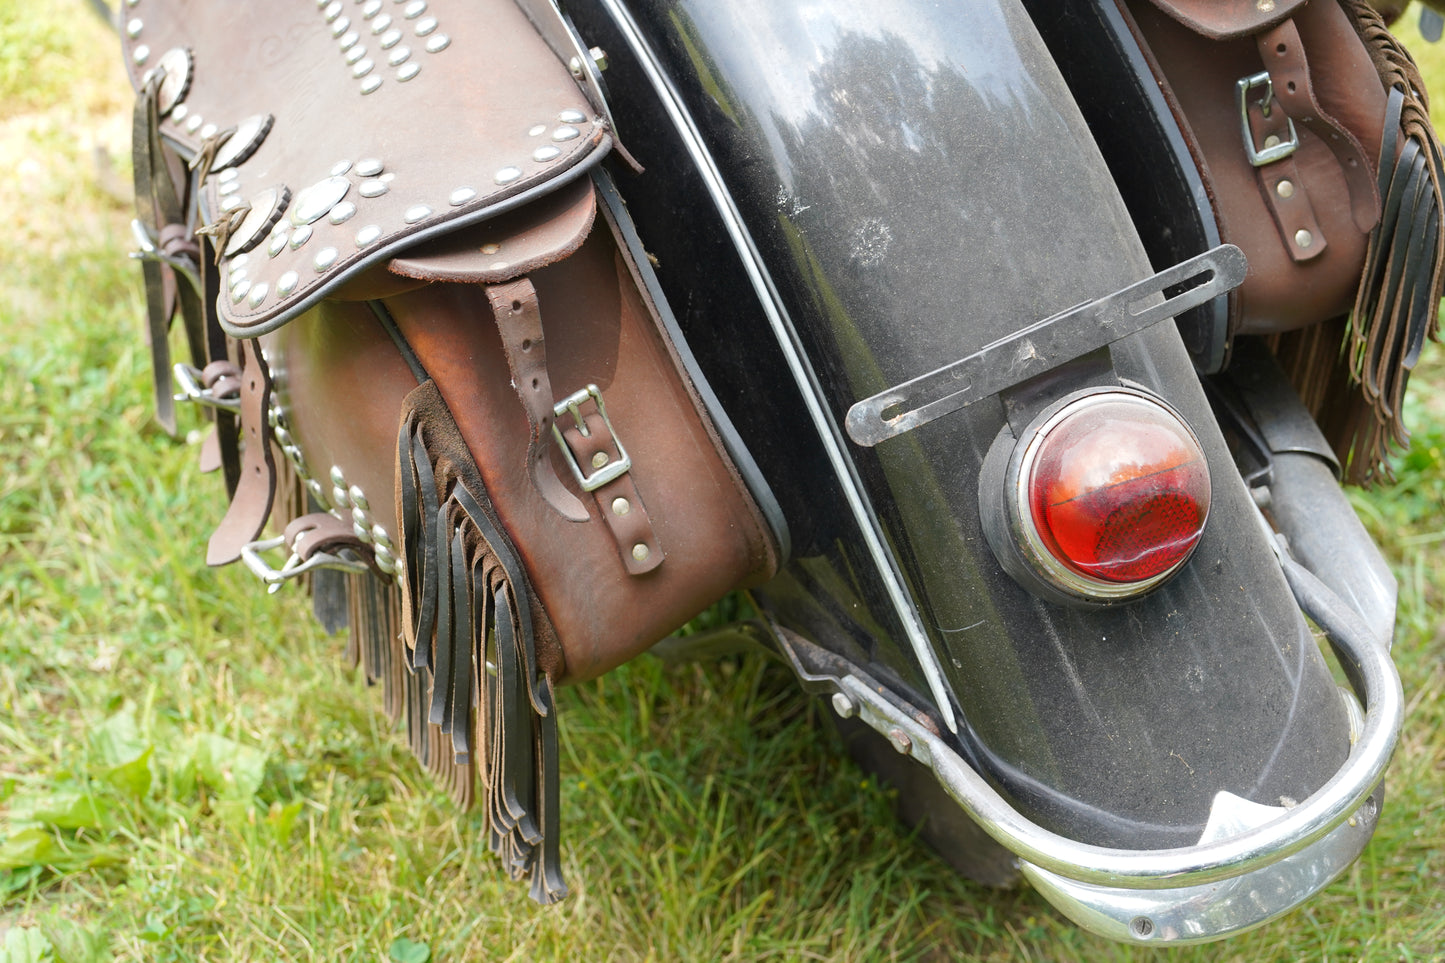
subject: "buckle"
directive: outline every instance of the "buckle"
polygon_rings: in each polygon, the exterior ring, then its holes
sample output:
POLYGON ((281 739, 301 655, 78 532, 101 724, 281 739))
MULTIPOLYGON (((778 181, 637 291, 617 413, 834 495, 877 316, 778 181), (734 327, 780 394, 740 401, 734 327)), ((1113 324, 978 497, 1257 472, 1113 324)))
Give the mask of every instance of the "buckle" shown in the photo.
POLYGON ((180 391, 172 397, 179 402, 193 402, 216 408, 236 415, 240 415, 241 403, 238 390, 235 395, 216 395, 212 389, 204 387, 202 381, 202 372, 189 364, 177 363, 173 366, 173 374, 180 391))
POLYGON ((554 405, 555 419, 559 419, 570 412, 580 433, 586 438, 592 434, 579 407, 589 400, 593 401, 618 452, 618 459, 593 465, 594 471, 590 474, 585 473, 578 463, 575 455, 563 437, 562 431, 555 420, 552 427, 554 436, 581 488, 587 492, 593 492, 628 472, 631 466, 630 459, 607 416, 600 391, 595 384, 578 391, 554 405))
POLYGON ((304 561, 294 549, 289 558, 280 569, 274 569, 261 557, 261 553, 284 547, 286 540, 283 535, 271 538, 249 542, 240 549, 241 558, 248 569, 259 579, 268 586, 268 592, 273 594, 278 591, 283 583, 315 569, 323 568, 355 573, 367 572, 370 568, 364 561, 324 552, 317 552, 304 561))
POLYGON ((1267 71, 1237 80, 1237 92, 1243 140, 1246 153, 1251 165, 1258 167, 1280 160, 1294 153, 1299 143, 1293 120, 1286 116, 1288 140, 1271 145, 1267 142, 1262 149, 1255 145, 1249 119, 1249 93, 1256 88, 1264 87, 1264 95, 1258 102, 1265 117, 1269 118, 1274 97, 1272 79, 1267 71))

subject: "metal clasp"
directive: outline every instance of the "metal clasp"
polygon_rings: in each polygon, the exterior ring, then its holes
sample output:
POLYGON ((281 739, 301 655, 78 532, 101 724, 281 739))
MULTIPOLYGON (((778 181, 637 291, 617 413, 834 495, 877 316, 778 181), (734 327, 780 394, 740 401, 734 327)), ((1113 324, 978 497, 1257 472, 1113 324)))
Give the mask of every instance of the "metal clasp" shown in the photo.
POLYGON ((359 560, 320 551, 303 561, 298 553, 293 550, 290 557, 280 569, 273 569, 260 554, 285 546, 285 536, 277 536, 272 538, 248 542, 240 551, 241 558, 249 570, 268 587, 268 592, 273 594, 278 591, 283 583, 312 570, 324 568, 347 572, 358 573, 369 571, 368 564, 359 560))
POLYGON ((175 401, 189 401, 209 406, 238 415, 240 414, 241 403, 238 392, 236 396, 217 396, 212 389, 203 387, 201 380, 202 373, 193 366, 183 363, 176 363, 173 367, 174 376, 180 391, 173 396, 175 401))
POLYGON ((553 434, 581 488, 587 492, 592 492, 613 481, 630 470, 631 462, 606 413, 600 390, 596 385, 590 385, 585 389, 580 390, 553 406, 555 418, 559 419, 570 412, 580 433, 589 438, 591 434, 579 407, 591 398, 617 449, 618 458, 600 465, 593 465, 596 470, 589 474, 585 473, 564 438, 556 419, 553 424, 553 434))
POLYGON ((1292 118, 1286 117, 1288 140, 1272 145, 1267 144, 1261 149, 1256 146, 1249 120, 1249 93, 1256 88, 1264 87, 1264 96, 1258 101, 1264 116, 1269 118, 1274 97, 1272 79, 1267 71, 1237 80, 1238 103, 1241 117, 1242 135, 1246 153, 1251 164, 1257 168, 1293 155, 1299 144, 1292 118))

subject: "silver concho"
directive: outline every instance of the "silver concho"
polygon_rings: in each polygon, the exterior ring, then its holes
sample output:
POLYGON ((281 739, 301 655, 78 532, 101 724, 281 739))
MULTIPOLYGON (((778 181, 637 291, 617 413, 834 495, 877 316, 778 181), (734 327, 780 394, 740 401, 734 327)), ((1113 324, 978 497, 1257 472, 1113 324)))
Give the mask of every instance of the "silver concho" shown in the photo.
POLYGON ((266 238, 284 213, 290 198, 290 191, 284 186, 279 185, 261 191, 250 199, 251 207, 238 226, 231 234, 223 253, 225 257, 233 258, 255 247, 266 238))
POLYGON ((184 99, 189 90, 193 74, 193 59, 191 51, 185 48, 171 48, 160 59, 156 68, 165 72, 157 91, 157 108, 160 116, 166 116, 184 99))
POLYGON ((242 120, 231 135, 217 150, 212 165, 213 171, 241 164, 259 148, 272 128, 275 118, 269 114, 253 115, 242 120))

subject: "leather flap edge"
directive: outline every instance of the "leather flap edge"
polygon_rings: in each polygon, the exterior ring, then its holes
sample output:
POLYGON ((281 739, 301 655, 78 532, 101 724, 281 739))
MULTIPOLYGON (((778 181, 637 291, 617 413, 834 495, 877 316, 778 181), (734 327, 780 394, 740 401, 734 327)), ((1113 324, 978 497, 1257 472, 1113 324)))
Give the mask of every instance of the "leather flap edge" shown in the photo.
POLYGON ((1251 35, 1273 26, 1292 16, 1308 0, 1150 0, 1154 5, 1185 26, 1210 39, 1225 40, 1251 35))

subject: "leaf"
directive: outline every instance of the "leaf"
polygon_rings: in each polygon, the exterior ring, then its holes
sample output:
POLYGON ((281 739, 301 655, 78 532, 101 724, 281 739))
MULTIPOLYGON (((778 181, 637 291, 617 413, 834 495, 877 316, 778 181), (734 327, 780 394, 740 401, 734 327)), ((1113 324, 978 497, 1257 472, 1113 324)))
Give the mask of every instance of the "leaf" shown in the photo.
POLYGON ((246 800, 253 796, 259 788, 264 777, 267 753, 216 734, 198 734, 193 741, 193 754, 196 774, 213 790, 225 799, 246 800))
POLYGON ((39 921, 41 930, 52 946, 56 963, 103 963, 111 958, 107 941, 102 935, 93 933, 80 924, 57 914, 53 913, 39 921))
POLYGON ((13 869, 0 869, 0 902, 12 895, 26 889, 44 872, 44 866, 31 864, 13 869))
POLYGON ((152 747, 141 735, 135 719, 133 707, 128 706, 111 716, 103 723, 92 731, 90 738, 92 746, 103 764, 113 767, 123 765, 150 751, 152 747))
POLYGON ((283 845, 289 840, 298 817, 304 806, 304 800, 297 800, 284 806, 277 802, 272 803, 266 819, 276 842, 283 845))
POLYGON ((154 748, 147 746, 141 754, 128 762, 115 766, 100 773, 100 777, 110 784, 137 799, 144 798, 149 792, 152 782, 151 760, 154 748))
POLYGON ((401 936, 393 942, 389 950, 389 959, 395 963, 428 963, 431 958, 431 951, 429 945, 424 942, 417 942, 401 936))
POLYGON ((39 929, 15 927, 6 931, 3 946, 0 946, 0 963, 49 963, 53 958, 51 945, 39 929))
POLYGON ((31 795, 18 795, 10 800, 10 815, 17 822, 32 822, 64 829, 103 828, 109 823, 109 811, 104 802, 88 791, 77 789, 61 789, 47 793, 31 795))

